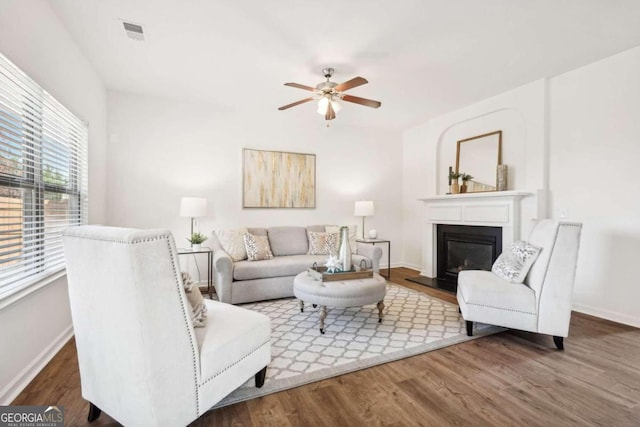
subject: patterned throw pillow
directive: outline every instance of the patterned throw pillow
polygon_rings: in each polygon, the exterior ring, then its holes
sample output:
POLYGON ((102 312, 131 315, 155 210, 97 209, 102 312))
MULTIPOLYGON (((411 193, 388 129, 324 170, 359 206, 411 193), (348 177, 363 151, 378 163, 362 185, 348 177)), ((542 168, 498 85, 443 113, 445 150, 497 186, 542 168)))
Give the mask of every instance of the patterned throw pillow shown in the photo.
MULTIPOLYGON (((351 250, 352 254, 357 254, 357 241, 356 243, 357 235, 357 225, 348 226, 349 243, 351 250)), ((340 226, 326 226, 324 230, 328 233, 335 233, 338 235, 337 240, 337 248, 339 248, 340 242, 340 226)))
POLYGON ((184 288, 188 300, 190 304, 191 312, 191 316, 194 327, 205 327, 207 318, 206 315, 206 307, 204 303, 204 299, 200 291, 199 287, 194 284, 189 273, 182 272, 181 274, 184 288))
POLYGON ((533 246, 524 241, 516 241, 511 246, 509 250, 502 253, 496 260, 492 267, 492 272, 498 276, 513 283, 523 283, 533 263, 537 258, 542 249, 533 246))
POLYGON ((274 257, 271 251, 269 243, 267 236, 262 236, 254 235, 246 232, 243 236, 248 261, 254 261, 271 259, 274 257))
POLYGON ((240 229, 224 230, 214 230, 215 233, 222 247, 231 257, 235 261, 239 261, 247 259, 247 255, 243 238, 243 235, 248 232, 246 228, 238 228, 240 229))
POLYGON ((309 245, 309 255, 325 255, 336 254, 338 250, 338 245, 339 235, 336 233, 316 232, 308 231, 309 245))

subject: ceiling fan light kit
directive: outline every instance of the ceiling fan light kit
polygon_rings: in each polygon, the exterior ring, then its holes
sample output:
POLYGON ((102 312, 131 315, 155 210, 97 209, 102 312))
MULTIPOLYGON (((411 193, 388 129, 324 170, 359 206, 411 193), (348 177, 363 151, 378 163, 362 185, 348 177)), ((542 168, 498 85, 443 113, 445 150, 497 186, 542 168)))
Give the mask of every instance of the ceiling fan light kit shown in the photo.
POLYGON ((343 107, 330 95, 326 95, 319 99, 317 112, 322 115, 326 115, 330 103, 335 113, 339 112, 343 107))
POLYGON ((356 77, 346 82, 340 84, 330 81, 334 72, 334 68, 324 68, 322 71, 326 81, 318 84, 314 87, 303 85, 296 83, 284 83, 288 86, 313 92, 313 96, 306 98, 284 106, 280 107, 279 110, 284 110, 314 100, 318 100, 318 105, 317 112, 325 117, 326 121, 335 119, 337 113, 342 107, 338 101, 340 100, 358 104, 374 108, 380 108, 381 102, 353 96, 342 93, 348 90, 368 83, 367 80, 361 77, 356 77))

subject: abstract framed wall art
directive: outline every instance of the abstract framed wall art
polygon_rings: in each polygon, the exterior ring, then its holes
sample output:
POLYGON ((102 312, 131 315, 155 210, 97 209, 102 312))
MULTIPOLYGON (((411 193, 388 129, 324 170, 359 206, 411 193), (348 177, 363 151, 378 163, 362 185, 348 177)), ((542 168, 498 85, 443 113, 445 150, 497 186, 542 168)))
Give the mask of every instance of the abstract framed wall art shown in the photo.
POLYGON ((315 208, 315 154, 310 154, 249 149, 243 149, 243 208, 315 208))

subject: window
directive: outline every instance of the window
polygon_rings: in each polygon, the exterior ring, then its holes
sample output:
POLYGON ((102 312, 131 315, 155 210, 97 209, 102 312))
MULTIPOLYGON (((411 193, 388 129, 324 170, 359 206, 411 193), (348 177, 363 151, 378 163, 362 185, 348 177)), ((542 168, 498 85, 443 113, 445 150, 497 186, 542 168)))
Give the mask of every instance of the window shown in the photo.
POLYGON ((65 267, 62 243, 62 232, 66 227, 87 223, 87 152, 88 126, 68 110, 0 53, 0 299, 13 293, 65 267))

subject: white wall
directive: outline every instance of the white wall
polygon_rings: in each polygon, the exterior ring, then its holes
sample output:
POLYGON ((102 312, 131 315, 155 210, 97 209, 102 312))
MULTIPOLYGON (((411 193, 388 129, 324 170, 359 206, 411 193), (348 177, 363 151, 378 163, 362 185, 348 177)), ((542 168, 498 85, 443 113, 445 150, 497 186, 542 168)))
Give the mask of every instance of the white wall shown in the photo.
MULTIPOLYGON (((354 200, 374 200, 376 214, 366 219, 366 229, 376 228, 380 236, 392 240, 399 249, 402 236, 401 219, 402 155, 400 133, 349 127, 340 122, 340 116, 327 128, 322 117, 311 108, 298 112, 278 111, 274 105, 258 115, 222 110, 218 107, 139 95, 109 92, 108 110, 109 120, 108 178, 108 224, 146 228, 153 227, 170 228, 179 246, 187 246, 185 239, 189 232, 189 220, 178 216, 180 196, 195 196, 208 198, 209 215, 200 221, 200 230, 209 234, 213 228, 229 228, 241 226, 309 225, 316 224, 361 224, 361 219, 353 216, 354 200), (316 154, 316 209, 242 209, 242 148, 251 148, 309 153, 316 154)), ((392 264, 401 260, 400 251, 392 251, 392 264)), ((345 109, 363 107, 348 105, 345 109)))
POLYGON ((421 222, 423 207, 417 198, 446 192, 447 166, 456 164, 454 140, 498 129, 503 129, 503 163, 509 164, 509 188, 535 192, 536 196, 525 199, 522 214, 523 230, 527 225, 527 219, 548 217, 582 221, 584 225, 574 296, 575 310, 640 327, 640 287, 635 282, 635 267, 640 249, 640 198, 634 195, 640 153, 640 46, 633 49, 550 79, 538 81, 434 119, 406 131, 403 136, 403 216, 404 236, 403 261, 422 270, 421 222))
MULTIPOLYGON (((3 0, 0 4, 0 51, 62 103, 81 118, 89 122, 89 174, 90 222, 105 222, 106 182, 106 93, 101 82, 57 18, 46 1, 3 0)), ((11 304, 0 301, 0 340, 2 347, 0 354, 0 405, 7 405, 69 338, 72 332, 66 280, 63 276, 11 304)))
POLYGON ((640 198, 637 193, 640 159, 640 46, 551 79, 550 178, 552 215, 557 219, 564 211, 568 218, 584 222, 582 243, 577 273, 574 306, 577 310, 640 327, 640 286, 637 279, 637 269, 640 252, 640 198))

